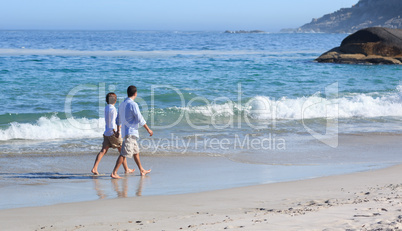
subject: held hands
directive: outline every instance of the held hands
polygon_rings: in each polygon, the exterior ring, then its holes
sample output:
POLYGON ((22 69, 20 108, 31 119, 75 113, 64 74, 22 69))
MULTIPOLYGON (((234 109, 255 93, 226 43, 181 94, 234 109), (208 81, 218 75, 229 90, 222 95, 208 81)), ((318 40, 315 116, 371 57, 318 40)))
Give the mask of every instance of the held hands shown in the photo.
POLYGON ((117 133, 115 130, 113 130, 114 136, 117 138, 121 137, 120 136, 120 132, 118 129, 117 133))

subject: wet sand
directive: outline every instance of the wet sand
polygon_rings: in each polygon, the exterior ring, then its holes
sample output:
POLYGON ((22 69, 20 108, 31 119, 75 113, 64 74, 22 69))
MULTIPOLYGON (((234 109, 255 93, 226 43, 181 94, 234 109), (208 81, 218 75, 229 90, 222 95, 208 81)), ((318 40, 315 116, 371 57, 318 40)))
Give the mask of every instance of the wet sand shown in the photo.
POLYGON ((147 196, 62 204, 40 207, 10 209, 0 210, 2 229, 7 230, 181 230, 222 230, 227 229, 246 230, 374 230, 379 228, 388 229, 402 229, 402 164, 383 169, 357 173, 288 182, 267 184, 204 192, 175 195, 147 196))
MULTIPOLYGON (((79 156, 68 155, 64 156, 34 156, 22 158, 18 157, 9 157, 7 161, 14 164, 4 164, 5 168, 0 176, 0 209, 5 209, 23 207, 42 206, 55 204, 140 196, 165 195, 192 193, 279 182, 290 181, 369 170, 389 166, 385 164, 364 163, 307 165, 275 165, 253 164, 233 161, 229 158, 221 157, 186 156, 143 156, 142 160, 144 167, 153 169, 151 173, 145 177, 140 177, 138 170, 132 174, 124 175, 122 166, 119 173, 124 179, 112 180, 110 174, 117 157, 116 153, 111 153, 103 158, 99 167, 100 176, 94 176, 90 171, 94 159, 93 155, 79 156), (29 163, 36 163, 30 167, 29 163)), ((134 160, 128 161, 129 167, 134 167, 134 160)))
MULTIPOLYGON (((90 172, 96 153, 82 153, 14 154, 0 155, 0 209, 50 205, 56 204, 128 197, 193 193, 271 183, 300 180, 326 176, 373 170, 395 165, 402 162, 400 151, 402 147, 400 135, 372 134, 364 135, 346 135, 340 136, 340 146, 335 149, 316 142, 310 142, 295 150, 290 147, 284 152, 269 150, 262 153, 252 152, 245 150, 239 153, 216 155, 205 153, 167 153, 167 155, 142 155, 141 159, 144 167, 152 169, 152 173, 146 178, 140 178, 138 172, 128 175, 123 179, 114 182, 109 176, 116 160, 118 155, 117 150, 111 150, 102 160, 99 167, 100 176, 94 176, 90 172)), ((134 160, 128 160, 129 167, 135 167, 134 160)), ((119 174, 124 174, 122 167, 119 174)))

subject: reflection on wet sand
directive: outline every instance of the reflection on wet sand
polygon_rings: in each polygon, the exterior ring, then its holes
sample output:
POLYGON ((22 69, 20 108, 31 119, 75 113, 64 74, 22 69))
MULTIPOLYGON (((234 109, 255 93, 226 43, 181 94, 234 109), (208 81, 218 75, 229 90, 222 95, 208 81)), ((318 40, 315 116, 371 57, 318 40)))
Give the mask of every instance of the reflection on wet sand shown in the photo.
POLYGON ((103 199, 107 198, 107 196, 102 189, 102 187, 101 186, 98 178, 95 177, 93 178, 94 182, 94 187, 97 194, 99 198, 99 199, 103 199))
MULTIPOLYGON (((124 198, 128 197, 129 179, 128 177, 125 177, 121 179, 111 179, 111 181, 113 188, 116 193, 118 198, 124 198)), ((106 194, 104 189, 105 185, 100 184, 102 183, 101 179, 95 177, 93 178, 94 182, 94 188, 99 199, 114 198, 114 196, 106 194)), ((135 196, 141 196, 142 194, 143 186, 143 182, 150 176, 140 176, 136 190, 135 196)))
POLYGON ((136 194, 136 196, 140 196, 142 195, 143 183, 145 179, 149 177, 148 175, 144 175, 146 176, 141 176, 139 181, 138 184, 136 194))
POLYGON ((112 179, 111 181, 113 185, 113 187, 116 193, 118 198, 125 198, 127 197, 128 187, 128 179, 126 176, 125 178, 119 179, 112 179), (122 188, 120 191, 119 182, 120 181, 122 181, 122 188))

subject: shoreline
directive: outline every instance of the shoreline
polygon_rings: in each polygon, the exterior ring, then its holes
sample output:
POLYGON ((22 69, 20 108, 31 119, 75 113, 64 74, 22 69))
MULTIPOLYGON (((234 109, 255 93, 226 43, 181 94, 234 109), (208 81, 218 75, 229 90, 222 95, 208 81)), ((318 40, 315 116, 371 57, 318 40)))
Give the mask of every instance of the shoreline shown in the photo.
MULTIPOLYGON (((1 181, 0 188, 0 210, 5 209, 44 206, 58 204, 101 200, 105 199, 160 195, 170 195, 202 192, 273 183, 294 181, 334 175, 338 175, 384 168, 402 162, 388 163, 345 163, 297 165, 253 164, 233 157, 213 156, 173 156, 157 157, 145 156, 141 157, 145 165, 153 170, 152 174, 140 178, 138 173, 124 175, 123 179, 113 181, 107 171, 112 169, 117 156, 112 154, 105 156, 99 168, 101 175, 95 176, 89 172, 82 172, 93 159, 92 155, 78 156, 56 156, 52 158, 44 157, 19 158, 17 157, 1 159, 0 161, 16 164, 8 164, 0 177, 1 181), (65 164, 62 166, 57 164, 61 162, 65 164), (19 168, 23 165, 27 168, 19 168), (35 167, 41 166, 40 170, 35 167), (29 168, 31 163, 35 164, 29 168)), ((129 161, 128 165, 132 167, 134 161, 129 161)), ((250 157, 245 159, 251 161, 250 157)))
POLYGON ((282 230, 349 229, 402 228, 402 164, 371 171, 322 177, 311 179, 258 185, 196 193, 110 199, 53 205, 40 207, 32 207, 0 210, 0 217, 2 217, 2 227, 6 230, 105 230, 119 229, 140 230, 208 230, 238 229, 251 230, 265 230, 269 229, 282 230))

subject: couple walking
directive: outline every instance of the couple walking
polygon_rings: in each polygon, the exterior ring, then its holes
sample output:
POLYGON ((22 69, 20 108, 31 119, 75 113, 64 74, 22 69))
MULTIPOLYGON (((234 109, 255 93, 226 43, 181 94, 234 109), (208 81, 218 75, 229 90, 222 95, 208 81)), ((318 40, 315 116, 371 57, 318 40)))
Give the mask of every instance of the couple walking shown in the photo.
POLYGON ((105 129, 102 149, 98 154, 91 172, 96 175, 99 175, 97 168, 103 156, 105 155, 109 148, 117 148, 120 153, 115 166, 111 175, 111 177, 117 179, 122 178, 116 173, 122 163, 126 173, 130 173, 134 172, 134 169, 129 169, 127 163, 127 158, 131 158, 133 157, 139 169, 141 176, 145 175, 152 170, 145 170, 141 164, 139 154, 139 149, 137 141, 139 134, 138 130, 140 127, 144 127, 152 137, 153 132, 147 125, 139 109, 138 104, 134 100, 137 96, 137 88, 132 85, 127 88, 127 98, 119 106, 118 113, 114 105, 117 103, 117 97, 115 93, 107 93, 106 98, 107 105, 105 108, 105 129))

